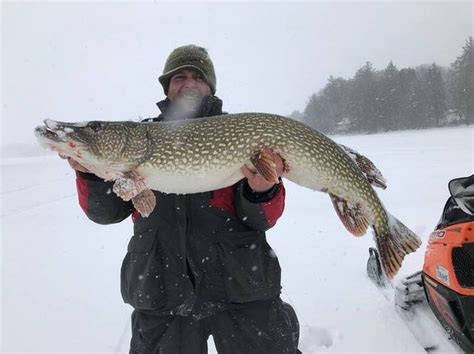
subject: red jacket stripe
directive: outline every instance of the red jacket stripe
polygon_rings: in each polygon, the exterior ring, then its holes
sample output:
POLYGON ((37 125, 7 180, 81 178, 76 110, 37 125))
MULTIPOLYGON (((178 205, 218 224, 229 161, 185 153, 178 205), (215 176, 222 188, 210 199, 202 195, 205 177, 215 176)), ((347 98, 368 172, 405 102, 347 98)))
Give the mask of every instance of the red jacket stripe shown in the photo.
POLYGON ((261 203, 263 209, 269 225, 271 227, 273 227, 282 214, 284 209, 285 203, 285 189, 282 183, 280 181, 280 188, 276 195, 269 201, 261 203))
POLYGON ((219 189, 214 191, 213 196, 210 200, 210 204, 212 208, 222 209, 232 214, 236 213, 234 205, 234 186, 230 186, 225 188, 219 189))
POLYGON ((79 175, 79 173, 76 173, 76 183, 78 194, 79 203, 83 211, 87 214, 88 212, 88 199, 89 195, 88 184, 86 179, 79 175))

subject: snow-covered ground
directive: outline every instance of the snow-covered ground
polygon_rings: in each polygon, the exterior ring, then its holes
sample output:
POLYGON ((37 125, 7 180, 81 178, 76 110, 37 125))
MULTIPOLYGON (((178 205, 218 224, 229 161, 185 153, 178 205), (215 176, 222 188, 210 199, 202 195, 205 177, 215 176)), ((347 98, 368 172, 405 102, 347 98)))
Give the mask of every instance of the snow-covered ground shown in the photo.
MULTIPOLYGON (((2 339, 1 352, 127 352, 130 335, 129 317, 132 309, 121 302, 119 286, 120 265, 132 233, 131 220, 116 225, 104 226, 93 224, 83 214, 78 205, 73 171, 57 156, 48 156, 1 159, 1 201, 2 315, 2 339)), ((365 272, 368 249, 373 243, 371 234, 361 238, 351 237, 339 221, 327 195, 311 191, 286 181, 287 201, 285 214, 274 228, 268 232, 268 239, 278 256, 283 270, 283 298, 293 305, 299 317, 301 328, 300 348, 306 353, 329 352, 398 352, 424 352, 395 310, 391 302, 386 300, 368 279, 365 272)), ((333 137, 337 141, 353 148, 371 158, 388 180, 388 190, 378 192, 386 208, 420 236, 424 243, 419 251, 407 257, 398 278, 421 268, 427 238, 437 221, 448 196, 447 183, 452 178, 471 174, 474 170, 473 142, 474 127, 465 127, 400 132, 363 136, 333 137)))

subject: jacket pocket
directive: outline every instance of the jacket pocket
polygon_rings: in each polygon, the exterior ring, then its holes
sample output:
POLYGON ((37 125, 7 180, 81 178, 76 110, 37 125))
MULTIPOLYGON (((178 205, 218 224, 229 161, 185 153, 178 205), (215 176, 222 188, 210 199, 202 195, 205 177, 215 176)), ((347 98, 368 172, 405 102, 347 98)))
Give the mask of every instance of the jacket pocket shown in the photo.
POLYGON ((228 301, 240 303, 268 299, 278 296, 280 292, 281 270, 277 257, 266 241, 264 232, 258 231, 251 231, 247 232, 223 232, 217 234, 218 250, 218 256, 221 264, 228 301))
POLYGON ((127 253, 123 261, 121 271, 121 291, 123 300, 137 309, 143 309, 150 310, 157 309, 162 303, 165 295, 162 268, 160 262, 161 257, 157 254, 158 250, 155 246, 157 233, 157 229, 149 229, 133 235, 128 245, 127 253))

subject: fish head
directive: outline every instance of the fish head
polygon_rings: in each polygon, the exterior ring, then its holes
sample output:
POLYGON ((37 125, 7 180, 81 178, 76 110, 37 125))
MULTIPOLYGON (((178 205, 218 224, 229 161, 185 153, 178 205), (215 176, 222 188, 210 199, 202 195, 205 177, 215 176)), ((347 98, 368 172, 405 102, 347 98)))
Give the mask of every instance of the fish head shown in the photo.
POLYGON ((140 126, 131 122, 118 122, 92 121, 77 123, 72 123, 62 122, 46 119, 43 125, 36 128, 35 133, 40 143, 44 146, 63 155, 71 157, 79 162, 83 164, 91 165, 100 164, 113 161, 128 162, 136 161, 141 151, 140 147, 146 143, 143 142, 131 150, 129 142, 132 136, 138 136, 137 131, 140 126))

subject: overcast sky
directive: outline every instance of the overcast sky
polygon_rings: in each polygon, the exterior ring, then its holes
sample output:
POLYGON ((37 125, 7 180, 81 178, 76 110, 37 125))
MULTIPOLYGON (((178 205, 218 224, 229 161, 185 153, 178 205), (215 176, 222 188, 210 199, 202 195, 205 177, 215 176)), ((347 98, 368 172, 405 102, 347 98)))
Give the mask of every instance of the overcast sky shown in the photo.
POLYGON ((169 52, 177 46, 193 43, 207 48, 217 70, 217 95, 224 100, 224 110, 231 112, 257 111, 287 115, 296 109, 303 110, 310 95, 324 87, 329 76, 349 78, 367 61, 373 62, 375 69, 382 69, 392 60, 398 68, 434 63, 447 67, 460 53, 466 39, 473 34, 473 2, 381 2, 260 2, 205 2, 184 3, 142 2, 72 2, 1 3, 2 43, 2 144, 15 142, 22 143, 33 140, 33 128, 47 118, 69 121, 98 120, 126 120, 157 116, 158 112, 155 102, 163 98, 162 89, 157 80, 169 52))

